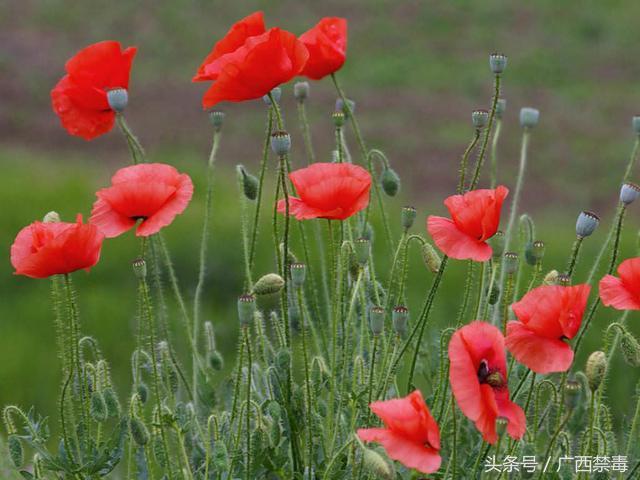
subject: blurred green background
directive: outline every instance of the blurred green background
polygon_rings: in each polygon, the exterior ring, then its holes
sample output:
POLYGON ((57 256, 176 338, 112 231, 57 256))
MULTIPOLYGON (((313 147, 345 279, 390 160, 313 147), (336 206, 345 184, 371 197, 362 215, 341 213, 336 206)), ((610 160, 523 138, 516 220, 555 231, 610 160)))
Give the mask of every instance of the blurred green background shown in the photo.
MULTIPOLYGON (((416 232, 424 233, 424 219, 429 212, 443 214, 442 199, 454 191, 458 160, 471 135, 470 111, 488 107, 492 86, 487 57, 494 50, 510 55, 502 92, 508 103, 500 150, 499 180, 512 185, 518 157, 520 134, 517 117, 520 106, 533 106, 541 110, 541 122, 534 132, 521 209, 535 216, 539 238, 547 243, 546 269, 563 267, 574 239, 574 219, 582 208, 601 213, 604 227, 586 241, 577 278, 581 280, 612 219, 620 181, 633 141, 629 120, 640 104, 640 64, 637 60, 637 25, 640 3, 633 0, 563 2, 457 1, 379 1, 375 0, 234 2, 204 0, 77 2, 55 0, 10 0, 0 3, 0 246, 6 258, 0 271, 0 404, 35 405, 43 414, 52 414, 59 384, 48 282, 13 276, 8 251, 18 229, 53 209, 69 220, 79 211, 88 217, 96 189, 107 184, 114 169, 128 164, 126 144, 116 131, 90 142, 68 136, 51 110, 48 93, 63 73, 64 61, 84 45, 108 38, 140 47, 133 69, 127 118, 154 161, 168 162, 191 174, 197 186, 193 203, 166 233, 185 292, 191 297, 195 282, 203 200, 203 183, 211 130, 199 99, 206 86, 189 83, 202 58, 235 20, 263 8, 267 22, 301 34, 324 15, 345 16, 349 22, 349 58, 339 75, 347 92, 357 103, 357 110, 368 144, 385 150, 404 182, 399 198, 389 206, 397 234, 400 204, 414 204, 419 210, 416 232)), ((205 318, 214 322, 227 359, 232 355, 236 334, 235 299, 241 288, 240 208, 232 168, 240 162, 255 172, 260 158, 265 106, 257 101, 223 106, 227 114, 217 170, 205 318)), ((90 274, 76 273, 84 332, 96 336, 111 363, 122 394, 127 382, 134 318, 135 282, 128 263, 137 255, 138 241, 131 233, 105 243, 102 260, 90 274)), ((318 158, 327 161, 332 147, 331 115, 335 94, 329 80, 314 82, 308 106, 318 158)), ((442 326, 455 320, 466 265, 455 261, 439 295, 433 319, 442 326)), ((610 392, 618 422, 628 415, 637 374, 617 360, 610 392)), ((294 138, 293 165, 305 164, 291 84, 283 87, 283 110, 294 138)), ((410 307, 416 312, 431 280, 416 252, 411 256, 410 307)), ((622 258, 634 255, 639 205, 632 205, 625 228, 622 258)), ((269 229, 264 225, 260 240, 259 273, 273 270, 269 229)), ((602 344, 602 328, 616 316, 602 309, 588 339, 590 350, 602 344)), ((389 259, 379 253, 379 272, 386 272, 389 259)), ((173 315, 175 330, 179 333, 179 316, 173 315)))

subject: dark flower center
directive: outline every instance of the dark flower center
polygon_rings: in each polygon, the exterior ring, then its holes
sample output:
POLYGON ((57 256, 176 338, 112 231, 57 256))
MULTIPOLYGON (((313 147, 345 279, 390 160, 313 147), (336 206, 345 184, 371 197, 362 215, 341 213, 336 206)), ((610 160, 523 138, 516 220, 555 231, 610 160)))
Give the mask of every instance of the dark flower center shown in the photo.
POLYGON ((505 379, 500 371, 496 368, 490 368, 487 361, 484 358, 480 363, 477 373, 478 381, 479 379, 480 384, 489 384, 492 388, 497 389, 504 387, 506 383, 505 379))

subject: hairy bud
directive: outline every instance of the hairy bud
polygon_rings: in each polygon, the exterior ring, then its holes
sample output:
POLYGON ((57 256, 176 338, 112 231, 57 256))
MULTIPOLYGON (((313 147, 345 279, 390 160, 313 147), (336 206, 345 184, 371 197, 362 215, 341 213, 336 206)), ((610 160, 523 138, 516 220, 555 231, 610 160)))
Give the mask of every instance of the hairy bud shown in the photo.
POLYGON ((400 178, 394 170, 390 168, 385 168, 381 176, 381 184, 382 188, 387 195, 392 197, 396 195, 400 188, 400 178))
POLYGON ((595 351, 588 357, 586 365, 585 371, 589 384, 589 386, 594 393, 597 390, 601 383, 606 371, 607 361, 605 353, 601 351, 595 351))
POLYGON ((136 444, 140 446, 145 446, 149 442, 150 436, 149 432, 146 426, 138 417, 132 416, 129 420, 129 427, 131 436, 136 444))
POLYGON ((426 242, 422 246, 421 251, 424 263, 431 272, 435 274, 439 271, 441 264, 441 259, 439 255, 433 246, 430 243, 426 242))

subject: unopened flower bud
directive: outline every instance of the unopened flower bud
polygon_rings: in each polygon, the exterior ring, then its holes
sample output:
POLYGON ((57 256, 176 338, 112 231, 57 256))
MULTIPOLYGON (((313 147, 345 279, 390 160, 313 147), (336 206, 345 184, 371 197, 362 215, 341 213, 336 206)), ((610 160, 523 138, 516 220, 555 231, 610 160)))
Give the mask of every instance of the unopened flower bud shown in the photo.
POLYGON ((269 94, 263 96, 263 100, 266 105, 271 106, 272 102, 271 102, 271 97, 272 97, 275 102, 280 103, 280 102, 282 91, 280 87, 276 87, 270 91, 270 96, 271 94, 270 98, 269 94))
POLYGON ((407 307, 399 305, 394 307, 392 313, 392 325, 395 332, 397 334, 400 336, 406 335, 409 316, 409 311, 407 307))
POLYGON ((362 446, 363 452, 362 462, 368 472, 376 478, 387 480, 392 480, 395 478, 395 474, 394 470, 384 457, 374 450, 362 446))
POLYGON ((537 265, 543 258, 545 250, 545 246, 544 242, 540 241, 536 241, 527 245, 525 251, 526 262, 533 266, 537 265))
POLYGON ((7 439, 8 443, 8 448, 10 457, 12 462, 17 469, 23 466, 24 460, 24 453, 23 449, 22 444, 19 437, 15 434, 10 434, 7 439))
POLYGON ((543 279, 542 283, 545 285, 556 285, 559 274, 559 272, 555 269, 548 272, 543 279))
POLYGON ((434 274, 438 272, 440 268, 441 264, 441 259, 439 255, 433 246, 430 243, 426 242, 422 245, 421 251, 424 262, 429 270, 434 274))
POLYGON ((497 118, 502 118, 506 110, 507 103, 506 99, 502 98, 499 98, 496 103, 496 107, 495 114, 497 118))
POLYGON ((400 179, 397 173, 393 169, 389 168, 385 168, 382 174, 381 179, 381 184, 384 191, 387 195, 392 197, 396 195, 400 188, 400 179))
POLYGON ((137 278, 141 280, 146 278, 147 272, 146 261, 142 258, 138 258, 134 260, 133 259, 132 265, 134 273, 135 274, 137 278))
POLYGON ((500 294, 500 288, 494 281, 494 284, 493 284, 490 292, 488 292, 488 302, 490 305, 494 305, 498 302, 500 294))
POLYGON ((518 268, 519 258, 518 254, 514 252, 506 252, 504 255, 504 264, 505 272, 509 275, 515 274, 518 268))
POLYGON ((638 185, 631 183, 626 183, 622 185, 620 192, 620 201, 626 205, 633 203, 640 195, 640 188, 638 185))
POLYGON ((306 265, 302 263, 290 263, 290 269, 291 279, 294 287, 299 288, 304 284, 306 276, 306 265))
POLYGON ((570 276, 566 274, 558 274, 555 282, 557 285, 564 286, 571 286, 572 281, 570 276))
POLYGON ((121 408, 119 400, 113 388, 109 387, 104 390, 103 395, 107 409, 107 413, 109 417, 119 417, 120 415, 121 408))
POLYGON ((493 252, 493 258, 499 258, 503 255, 505 247, 505 240, 503 231, 498 230, 495 235, 488 239, 488 243, 491 247, 493 252))
POLYGON ((473 125, 476 129, 480 129, 484 128, 487 124, 489 119, 489 112, 484 109, 480 109, 472 111, 472 121, 473 125))
POLYGON ((291 148, 291 138, 288 132, 284 131, 275 131, 271 136, 271 147, 274 153, 279 156, 284 156, 288 154, 291 148))
POLYGON ((243 328, 249 326, 252 322, 256 311, 255 298, 252 294, 244 294, 239 297, 237 305, 238 311, 238 316, 240 324, 243 328))
POLYGON ((131 436, 137 445, 141 446, 145 446, 149 442, 150 436, 149 432, 145 424, 137 417, 134 416, 129 419, 129 425, 131 436))
POLYGON ((108 416, 108 412, 106 403, 104 397, 100 391, 95 391, 91 394, 90 401, 90 414, 93 420, 97 422, 103 422, 107 420, 108 416))
POLYGON ((601 351, 595 351, 588 357, 586 365, 585 371, 589 384, 589 386, 594 393, 597 390, 601 383, 605 373, 606 372, 607 360, 605 353, 601 351))
POLYGON ((49 211, 43 218, 43 223, 57 223, 61 222, 61 219, 58 213, 54 211, 49 211))
POLYGON ((288 349, 283 347, 276 352, 275 361, 276 366, 279 371, 284 372, 288 371, 289 366, 291 361, 291 354, 288 349))
POLYGON ((637 339, 630 333, 625 331, 622 335, 620 341, 620 345, 624 360, 629 366, 636 367, 640 367, 640 345, 637 339))
POLYGON ((340 128, 344 126, 346 117, 344 112, 340 111, 336 111, 332 113, 332 119, 335 127, 340 128))
POLYGON ((489 58, 489 62, 491 70, 494 74, 501 74, 505 69, 507 65, 507 56, 503 54, 499 53, 492 53, 489 58))
POLYGON ((305 81, 301 81, 294 84, 294 95, 296 99, 300 102, 304 102, 308 98, 309 94, 310 87, 309 82, 305 81))
POLYGON ((370 254, 370 241, 364 238, 359 238, 355 240, 354 245, 356 260, 360 266, 365 266, 368 262, 370 254))
POLYGON ((499 416, 501 417, 497 417, 495 427, 496 425, 496 430, 497 434, 501 437, 502 436, 506 433, 509 421, 506 417, 499 416))
POLYGON ((379 306, 372 306, 369 311, 369 321, 371 330, 374 335, 379 335, 383 330, 384 326, 384 322, 385 312, 383 308, 379 306))
POLYGON ((221 111, 214 110, 210 110, 212 111, 209 111, 209 118, 210 122, 214 128, 215 131, 220 131, 223 125, 225 117, 225 113, 221 111))
POLYGON ((222 370, 224 363, 223 357, 218 350, 213 350, 207 353, 207 361, 209 365, 213 370, 218 371, 222 370))
POLYGON ((269 273, 260 278, 255 284, 253 288, 253 293, 256 295, 266 295, 280 292, 284 286, 284 282, 283 278, 279 275, 275 273, 269 273))
POLYGON ((588 211, 584 211, 579 214, 576 223, 576 235, 580 238, 584 238, 590 236, 595 230, 599 224, 600 219, 595 213, 588 211))
POLYGON ((640 135, 640 115, 634 115, 632 119, 632 126, 635 134, 640 135))
POLYGON ((107 91, 107 99, 109 107, 114 111, 118 113, 122 113, 126 109, 128 102, 128 93, 126 89, 122 88, 116 88, 107 91))
POLYGON ((401 211, 401 222, 402 226, 405 230, 409 230, 412 226, 414 222, 417 215, 416 207, 411 206, 404 206, 401 211))
POLYGON ((565 384, 565 396, 567 404, 570 408, 575 408, 577 405, 579 397, 580 397, 581 389, 582 388, 580 382, 573 380, 568 380, 565 384))
POLYGON ((259 182, 257 178, 253 175, 247 172, 243 165, 238 165, 237 170, 240 175, 241 180, 244 194, 246 198, 253 201, 257 198, 259 186, 259 182))
POLYGON ((335 107, 335 111, 341 111, 346 115, 344 116, 348 118, 350 111, 352 114, 355 110, 355 102, 351 100, 347 99, 346 105, 343 101, 341 97, 336 100, 335 107))
POLYGON ((149 391, 147 386, 145 383, 141 382, 140 383, 137 388, 137 395, 140 402, 140 403, 144 404, 147 402, 148 398, 149 391))
POLYGON ((535 127, 538 123, 539 119, 539 110, 533 108, 525 107, 520 110, 520 123, 523 128, 531 128, 535 127))

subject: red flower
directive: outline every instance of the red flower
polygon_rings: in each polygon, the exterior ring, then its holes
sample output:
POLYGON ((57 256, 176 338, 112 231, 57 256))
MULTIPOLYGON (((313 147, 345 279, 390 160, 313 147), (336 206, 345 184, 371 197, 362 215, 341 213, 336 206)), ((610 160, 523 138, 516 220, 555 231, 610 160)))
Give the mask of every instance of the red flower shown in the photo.
POLYGON ((267 94, 275 87, 290 80, 301 72, 309 55, 305 45, 289 32, 276 28, 254 35, 264 28, 261 13, 246 18, 234 26, 223 40, 217 44, 214 50, 200 67, 193 81, 214 80, 213 84, 203 97, 203 108, 210 108, 222 101, 237 102, 259 98, 267 94))
POLYGON ((11 262, 17 275, 23 275, 33 278, 46 278, 53 275, 70 273, 82 269, 89 271, 98 261, 104 237, 94 225, 82 223, 82 216, 78 214, 77 223, 56 222, 44 223, 37 221, 22 229, 18 234, 11 248, 11 262))
POLYGON ((137 50, 134 46, 122 50, 120 43, 115 41, 104 41, 86 47, 65 63, 66 74, 51 91, 51 97, 53 109, 60 119, 63 126, 70 134, 90 140, 111 130, 115 119, 115 112, 108 106, 107 91, 117 88, 128 89, 131 65, 137 50))
MULTIPOLYGON (((348 163, 316 163, 305 168, 292 172, 289 176, 300 198, 289 197, 289 213, 299 220, 317 218, 344 220, 367 207, 369 200, 369 192, 371 185, 371 176, 364 168, 348 163)), ((278 212, 282 213, 286 211, 285 201, 281 199, 278 203, 278 212)))
POLYGON ((115 237, 134 227, 137 221, 141 220, 136 231, 136 236, 148 236, 158 232, 161 228, 170 224, 176 216, 184 211, 191 199, 193 192, 193 183, 187 174, 180 174, 173 166, 157 163, 135 165, 120 169, 112 178, 112 185, 96 192, 97 200, 93 206, 90 222, 98 226, 107 238, 115 237))
POLYGON ((506 359, 503 336, 499 329, 485 322, 475 321, 456 331, 450 341, 448 351, 450 362, 450 381, 453 394, 461 411, 471 420, 475 422, 476 427, 482 434, 484 440, 493 444, 497 441, 496 419, 501 416, 508 420, 507 431, 511 437, 518 439, 522 437, 526 428, 526 420, 523 410, 516 404, 510 400, 507 380, 506 359))
POLYGON ((419 390, 416 390, 404 398, 373 402, 369 405, 371 409, 384 423, 386 428, 377 428, 359 429, 357 433, 360 439, 367 442, 376 442, 381 444, 392 459, 397 460, 407 467, 415 469, 423 473, 432 473, 437 471, 441 465, 439 427, 433 418, 419 390))
POLYGON ((608 274, 602 278, 599 284, 599 293, 603 304, 619 310, 640 310, 640 257, 624 260, 619 266, 617 271, 620 279, 608 274))
POLYGON ((451 258, 460 259, 470 259, 475 261, 484 262, 491 258, 492 248, 485 242, 494 235, 498 229, 502 204, 509 191, 505 186, 498 186, 495 190, 485 189, 474 190, 462 195, 454 195, 447 198, 444 203, 451 215, 452 219, 436 216, 428 216, 427 228, 438 248, 451 258))
POLYGON ((264 12, 258 11, 242 19, 234 24, 223 38, 215 44, 211 51, 199 67, 197 74, 191 80, 195 82, 199 81, 216 80, 218 72, 212 71, 205 73, 207 67, 216 60, 225 55, 232 53, 242 46, 249 37, 260 35, 266 31, 264 21, 264 12))
POLYGON ((571 348, 564 340, 573 338, 579 330, 590 291, 588 283, 574 286, 540 286, 527 293, 522 299, 511 306, 519 322, 513 321, 508 323, 507 328, 506 346, 515 358, 535 372, 542 374, 566 371, 571 365, 574 354, 571 348))
POLYGON ((346 19, 337 17, 325 17, 319 21, 317 25, 299 37, 309 51, 309 58, 301 74, 315 80, 318 80, 339 70, 344 63, 346 58, 347 38, 347 23, 346 19))

